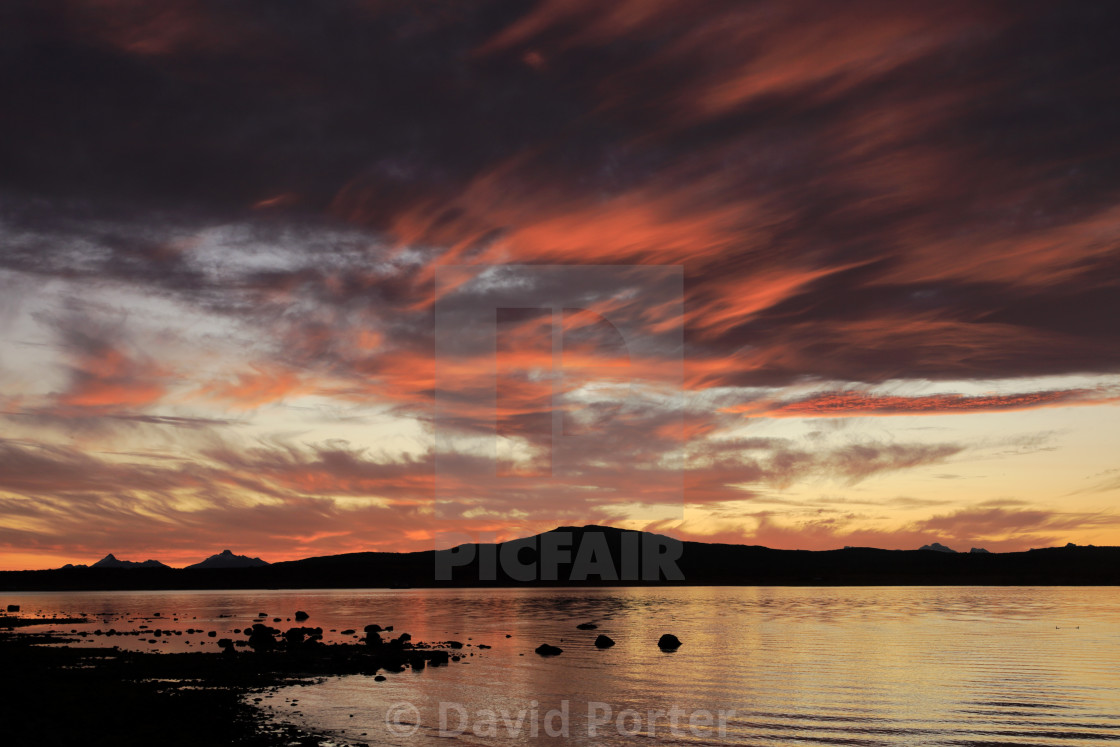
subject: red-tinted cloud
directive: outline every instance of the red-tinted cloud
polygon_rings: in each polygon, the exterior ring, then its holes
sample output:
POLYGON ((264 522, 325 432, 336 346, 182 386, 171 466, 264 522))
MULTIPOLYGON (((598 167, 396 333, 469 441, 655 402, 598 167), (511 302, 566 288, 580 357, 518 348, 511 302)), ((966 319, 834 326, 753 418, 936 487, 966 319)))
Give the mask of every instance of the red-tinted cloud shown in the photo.
POLYGON ((1053 390, 1001 395, 964 395, 951 393, 919 396, 899 396, 850 391, 827 392, 789 401, 765 402, 732 407, 728 411, 768 417, 837 417, 903 415, 939 415, 961 413, 1022 410, 1049 407, 1110 404, 1120 401, 1120 397, 1100 390, 1075 389, 1071 390, 1053 390))
POLYGON ((119 348, 104 343, 82 352, 71 371, 71 382, 67 390, 59 395, 57 399, 59 405, 66 407, 112 410, 141 408, 158 402, 167 392, 167 371, 157 364, 129 354, 119 348))

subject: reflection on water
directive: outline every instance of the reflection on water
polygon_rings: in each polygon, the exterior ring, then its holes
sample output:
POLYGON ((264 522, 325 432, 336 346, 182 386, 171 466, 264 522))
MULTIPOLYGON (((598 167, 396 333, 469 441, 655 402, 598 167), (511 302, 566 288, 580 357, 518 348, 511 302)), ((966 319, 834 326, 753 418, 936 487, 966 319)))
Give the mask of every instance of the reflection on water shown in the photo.
POLYGON ((464 660, 449 667, 391 675, 381 683, 370 677, 343 677, 267 695, 259 705, 278 717, 370 744, 516 744, 525 743, 620 744, 640 737, 657 744, 1034 745, 1088 745, 1120 742, 1120 590, 1105 588, 746 588, 507 590, 327 590, 317 591, 47 593, 8 596, 27 611, 103 614, 86 626, 66 625, 62 629, 128 628, 130 619, 169 630, 202 632, 153 638, 98 638, 94 643, 163 650, 215 649, 209 630, 221 637, 252 624, 262 611, 281 628, 301 608, 336 641, 349 639, 340 632, 375 622, 427 641, 462 640, 464 660), (685 642, 675 653, 660 652, 655 641, 669 631, 685 642), (546 641, 565 649, 561 656, 542 658, 532 651, 546 641), (601 632, 618 644, 602 651, 591 644, 601 632), (598 630, 577 630, 575 625, 592 620, 598 630))

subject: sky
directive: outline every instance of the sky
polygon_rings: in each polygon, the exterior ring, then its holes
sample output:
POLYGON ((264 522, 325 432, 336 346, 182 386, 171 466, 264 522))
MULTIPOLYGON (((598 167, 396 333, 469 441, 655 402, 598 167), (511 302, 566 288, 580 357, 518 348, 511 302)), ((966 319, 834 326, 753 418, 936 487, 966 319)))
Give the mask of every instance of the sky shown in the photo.
POLYGON ((0 19, 0 568, 42 568, 116 557, 184 565, 226 548, 273 561, 364 550, 417 550, 526 535, 561 525, 609 524, 698 540, 810 549, 864 546, 911 549, 932 542, 1004 552, 1066 543, 1120 545, 1120 140, 1119 9, 1107 3, 667 0, 410 1, 179 0, 8 0, 0 19))

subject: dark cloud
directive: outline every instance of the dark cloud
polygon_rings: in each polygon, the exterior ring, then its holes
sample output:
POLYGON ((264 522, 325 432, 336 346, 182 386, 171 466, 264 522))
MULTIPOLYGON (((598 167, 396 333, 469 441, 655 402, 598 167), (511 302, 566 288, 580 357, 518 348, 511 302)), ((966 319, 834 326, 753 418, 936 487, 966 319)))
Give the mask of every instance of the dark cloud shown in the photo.
MULTIPOLYGON (((654 3, 478 3, 454 10, 438 4, 344 2, 321 6, 176 0, 157 11, 136 0, 58 0, 9 4, 0 89, 8 114, 0 124, 0 188, 52 229, 49 243, 6 252, 5 266, 65 276, 113 278, 146 286, 175 285, 198 302, 234 304, 175 244, 183 232, 233 220, 270 225, 303 227, 293 244, 309 256, 324 213, 369 228, 370 237, 434 249, 448 261, 671 263, 686 268, 690 379, 694 385, 778 384, 806 376, 873 383, 891 378, 986 378, 1119 370, 1115 244, 1120 188, 1113 138, 1120 116, 1111 86, 1120 70, 1107 29, 1118 19, 1104 5, 856 3, 825 9, 820 4, 654 3), (108 253, 83 263, 58 238, 62 225, 108 253), (131 230, 113 229, 105 217, 123 220, 131 230)), ((379 295, 395 308, 422 306, 431 295, 430 274, 418 267, 363 281, 358 260, 334 277, 309 258, 302 266, 242 276, 238 289, 246 296, 293 289, 332 307, 379 295)), ((408 339, 427 320, 419 316, 399 330, 408 339)))

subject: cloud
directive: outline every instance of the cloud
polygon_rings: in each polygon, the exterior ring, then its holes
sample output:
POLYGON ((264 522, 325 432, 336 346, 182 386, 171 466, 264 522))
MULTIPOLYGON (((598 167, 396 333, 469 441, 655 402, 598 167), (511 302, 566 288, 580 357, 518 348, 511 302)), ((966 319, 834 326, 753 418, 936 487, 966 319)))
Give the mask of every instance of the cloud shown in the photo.
POLYGON ((1108 391, 1082 389, 1048 390, 1016 394, 964 395, 951 393, 919 396, 902 396, 850 391, 823 392, 798 399, 734 407, 729 410, 770 417, 835 417, 944 414, 1001 411, 1014 411, 1047 407, 1111 404, 1120 401, 1120 397, 1108 391))
POLYGON ((1074 529, 1114 526, 1120 522, 1120 517, 1107 513, 1066 512, 1044 509, 988 507, 978 507, 958 510, 948 514, 934 516, 920 522, 919 526, 924 530, 964 537, 996 537, 1041 532, 1056 536, 1074 529))

